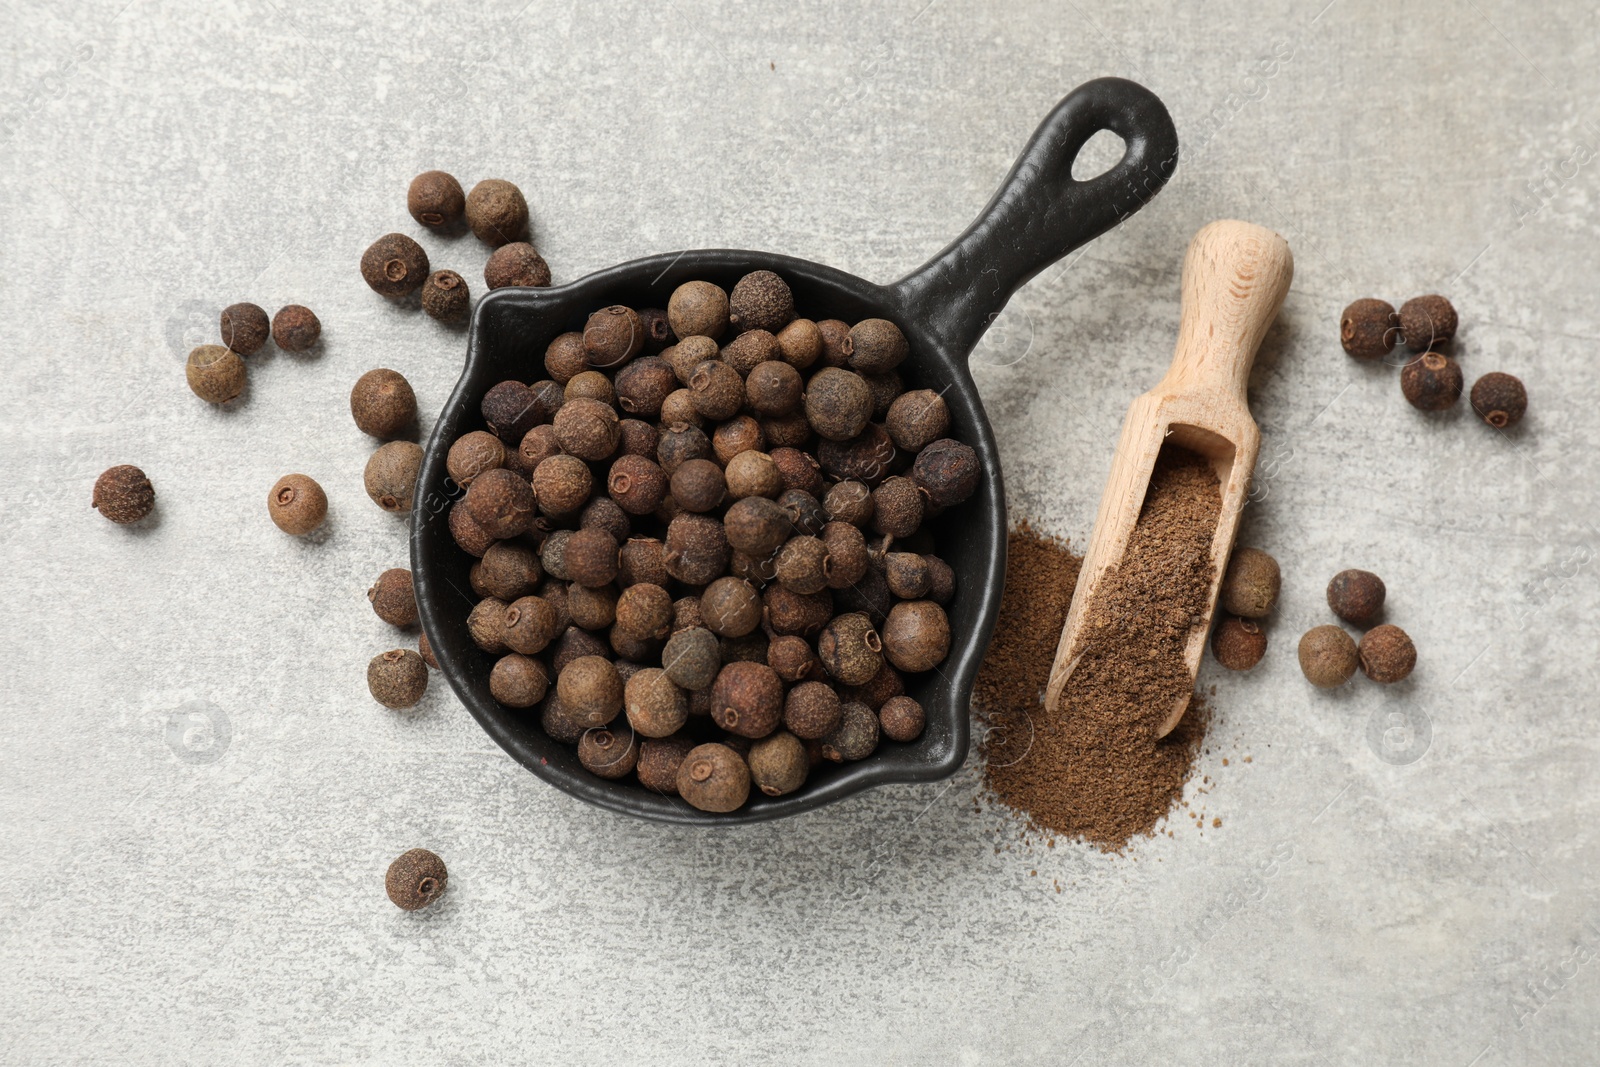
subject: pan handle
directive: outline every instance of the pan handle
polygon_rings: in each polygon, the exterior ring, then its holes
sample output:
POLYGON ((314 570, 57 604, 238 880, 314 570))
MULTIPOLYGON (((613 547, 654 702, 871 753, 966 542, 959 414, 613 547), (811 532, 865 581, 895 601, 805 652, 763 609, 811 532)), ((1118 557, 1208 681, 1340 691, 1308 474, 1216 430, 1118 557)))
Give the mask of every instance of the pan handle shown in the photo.
POLYGON ((1015 291, 1047 266, 1131 216, 1158 193, 1176 168, 1179 141, 1171 117, 1158 97, 1140 85, 1120 78, 1101 78, 1083 84, 1066 96, 1043 121, 992 198, 966 230, 927 263, 892 286, 903 304, 957 353, 968 355, 1015 291), (1126 142, 1123 160, 1106 172, 1085 182, 1071 178, 1072 165, 1085 143, 1100 130, 1111 130, 1126 142))

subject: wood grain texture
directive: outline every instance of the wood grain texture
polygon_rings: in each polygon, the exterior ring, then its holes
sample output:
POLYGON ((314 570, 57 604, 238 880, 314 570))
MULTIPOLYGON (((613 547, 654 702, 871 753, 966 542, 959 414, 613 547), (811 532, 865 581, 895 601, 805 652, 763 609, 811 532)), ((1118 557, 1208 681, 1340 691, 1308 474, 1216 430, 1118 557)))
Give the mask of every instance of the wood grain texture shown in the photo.
MULTIPOLYGON (((1184 653, 1191 678, 1198 672, 1223 572, 1233 546, 1259 448, 1259 431, 1248 409, 1247 384, 1256 353, 1285 296, 1293 276, 1293 257, 1285 240, 1270 230, 1245 222, 1226 220, 1208 224, 1191 241, 1183 265, 1180 325, 1173 359, 1161 382, 1129 404, 1069 613, 1061 636, 1046 693, 1046 708, 1054 711, 1080 651, 1082 620, 1106 573, 1121 561, 1144 500, 1154 465, 1162 445, 1169 441, 1209 458, 1218 475, 1223 503, 1211 550, 1216 569, 1202 621, 1191 633, 1184 653)), ((1171 710, 1158 735, 1165 736, 1180 720, 1189 703, 1187 696, 1171 710)))

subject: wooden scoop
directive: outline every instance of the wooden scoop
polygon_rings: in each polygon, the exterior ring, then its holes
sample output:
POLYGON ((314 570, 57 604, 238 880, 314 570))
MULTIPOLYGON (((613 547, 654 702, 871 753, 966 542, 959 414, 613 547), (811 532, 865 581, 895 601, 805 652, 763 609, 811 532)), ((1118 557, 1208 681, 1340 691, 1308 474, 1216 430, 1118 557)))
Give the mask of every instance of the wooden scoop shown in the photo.
MULTIPOLYGON (((1182 301, 1178 340, 1171 366, 1156 387, 1133 400, 1128 410, 1046 691, 1046 706, 1053 712, 1080 653, 1083 618, 1107 571, 1121 561, 1141 509, 1159 450, 1168 441, 1210 459, 1221 486, 1221 513, 1210 551, 1216 567, 1202 621, 1195 625, 1184 651, 1191 680, 1198 671, 1224 570, 1230 557, 1259 449, 1259 431, 1247 408, 1247 382, 1257 351, 1289 288, 1293 272, 1292 254, 1283 238, 1271 231, 1242 221, 1214 221, 1198 232, 1189 245, 1182 272, 1182 301)), ((1173 706, 1157 734, 1164 737, 1182 718, 1192 694, 1188 693, 1173 706)))

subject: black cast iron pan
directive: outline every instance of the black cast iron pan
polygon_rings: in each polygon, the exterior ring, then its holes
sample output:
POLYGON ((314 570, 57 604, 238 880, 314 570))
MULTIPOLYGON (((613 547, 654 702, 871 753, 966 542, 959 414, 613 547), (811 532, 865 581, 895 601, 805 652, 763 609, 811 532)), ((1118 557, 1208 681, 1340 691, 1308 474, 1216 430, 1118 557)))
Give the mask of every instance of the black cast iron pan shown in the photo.
POLYGON ((781 255, 739 250, 686 251, 637 259, 556 288, 496 290, 479 301, 473 316, 465 368, 430 437, 420 477, 411 533, 412 566, 422 623, 445 677, 488 735, 533 773, 580 799, 625 814, 684 824, 736 824, 771 819, 810 810, 880 783, 932 780, 953 774, 963 763, 969 747, 969 701, 973 679, 995 623, 1005 572, 1007 520, 996 445, 967 365, 967 356, 1015 290, 1047 266, 1131 215, 1160 190, 1176 165, 1177 137, 1167 110, 1152 93, 1131 81, 1107 78, 1085 83, 1063 99, 1042 123, 995 195, 964 233, 919 269, 892 285, 879 285, 822 265, 781 255), (759 268, 775 271, 790 284, 799 313, 815 320, 884 317, 898 324, 911 343, 911 357, 899 369, 907 387, 942 390, 951 413, 951 435, 973 446, 983 466, 982 484, 972 499, 935 519, 931 527, 940 553, 958 573, 957 594, 949 607, 953 649, 939 669, 907 681, 927 713, 927 729, 913 744, 886 743, 867 761, 818 767, 799 792, 771 799, 755 791, 745 807, 731 814, 708 814, 630 783, 601 780, 581 768, 573 751, 543 734, 536 711, 509 710, 492 699, 487 688, 492 659, 476 648, 465 624, 473 601, 467 575, 472 560, 455 545, 447 526, 447 506, 460 492, 445 474, 447 447, 460 434, 483 426, 478 407, 487 388, 504 379, 543 379, 542 352, 555 335, 582 327, 590 312, 610 304, 661 308, 680 283, 703 278, 730 290, 740 277, 759 268), (1105 173, 1081 183, 1070 176, 1073 161, 1085 143, 1101 129, 1118 134, 1127 146, 1122 160, 1105 173))

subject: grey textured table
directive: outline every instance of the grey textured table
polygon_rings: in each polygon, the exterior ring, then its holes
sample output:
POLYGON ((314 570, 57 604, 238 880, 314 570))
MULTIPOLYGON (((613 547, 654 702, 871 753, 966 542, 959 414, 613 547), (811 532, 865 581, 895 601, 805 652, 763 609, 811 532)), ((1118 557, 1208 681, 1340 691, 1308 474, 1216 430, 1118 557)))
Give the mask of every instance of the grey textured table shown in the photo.
MULTIPOLYGON (((615 4, 600 12, 511 3, 407 5, 96 1, 71 7, 9 1, 0 20, 1 591, 16 643, 0 661, 5 995, 0 1050, 4 1062, 637 1062, 1006 1063, 1580 1063, 1600 1044, 1596 704, 1596 238, 1600 15, 1588 4, 1438 3, 1069 3, 615 4), (1184 817, 1118 859, 1068 844, 1029 847, 1001 814, 975 811, 977 764, 945 783, 885 789, 778 826, 696 834, 608 816, 547 788, 492 746, 437 679, 415 714, 385 712, 364 691, 365 660, 396 642, 362 597, 378 570, 406 562, 403 525, 365 500, 359 475, 370 445, 349 423, 349 383, 373 365, 402 369, 433 413, 456 377, 463 336, 377 299, 357 277, 358 254, 379 233, 406 230, 405 182, 425 167, 521 183, 558 282, 648 252, 723 244, 786 251, 887 281, 921 262, 968 222, 1041 116, 1080 80, 1111 72, 1144 81, 1172 108, 1186 152, 1174 181, 1142 214, 1024 289, 979 355, 978 378, 1002 445, 1012 514, 1084 544, 1123 406, 1164 368, 1176 330, 1177 267, 1188 236, 1213 217, 1242 217, 1280 230, 1297 252, 1297 280, 1252 380, 1264 458, 1243 538, 1278 555, 1287 576, 1266 662, 1245 676, 1204 669, 1219 715, 1184 817), (1456 299, 1467 375, 1504 368, 1526 379, 1533 405, 1524 428, 1501 436, 1459 410, 1430 419, 1403 405, 1393 367, 1357 367, 1337 349, 1334 320, 1351 297, 1432 292, 1456 299), (1327 619, 1321 588, 1337 568, 1376 569, 1423 659, 1409 684, 1312 692, 1293 662, 1297 634, 1327 619), (226 302, 309 303, 327 327, 317 354, 255 356, 239 410, 209 410, 183 388, 182 359, 226 302), (413 845, 434 847, 451 865, 449 896, 429 913, 402 915, 383 898, 383 866, 413 845), (160 490, 157 521, 116 529, 87 509, 93 476, 120 461, 143 465, 160 490), (319 477, 333 500, 325 536, 296 541, 265 521, 265 489, 290 469, 319 477)), ((481 279, 482 246, 423 237, 435 263, 481 279)))

